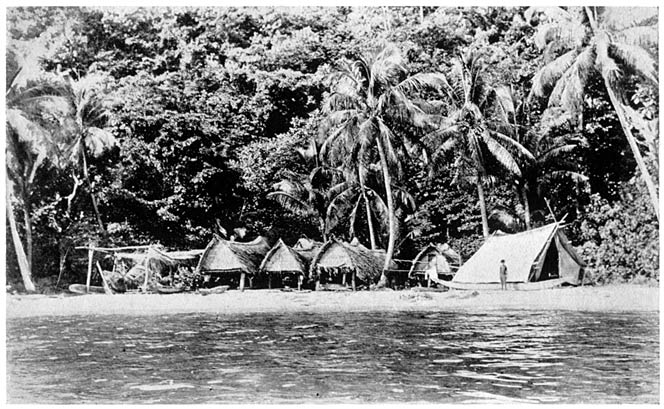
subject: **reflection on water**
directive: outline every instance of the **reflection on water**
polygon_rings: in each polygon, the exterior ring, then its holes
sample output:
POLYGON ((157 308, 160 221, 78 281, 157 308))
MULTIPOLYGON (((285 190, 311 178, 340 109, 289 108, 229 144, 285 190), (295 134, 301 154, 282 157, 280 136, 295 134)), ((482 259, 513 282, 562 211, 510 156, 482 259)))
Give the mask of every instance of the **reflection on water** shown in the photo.
POLYGON ((64 319, 34 318, 7 321, 8 395, 9 403, 217 403, 386 402, 473 403, 496 402, 538 403, 657 403, 659 390, 658 313, 595 313, 508 311, 500 313, 356 313, 329 315, 313 314, 272 315, 260 314, 234 316, 194 314, 147 317, 105 316, 77 316, 64 319))

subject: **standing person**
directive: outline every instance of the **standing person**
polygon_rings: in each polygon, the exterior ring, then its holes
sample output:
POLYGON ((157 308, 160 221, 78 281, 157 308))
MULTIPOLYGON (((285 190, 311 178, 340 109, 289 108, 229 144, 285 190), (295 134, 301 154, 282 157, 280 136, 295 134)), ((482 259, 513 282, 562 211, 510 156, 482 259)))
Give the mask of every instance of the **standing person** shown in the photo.
POLYGON ((500 261, 500 274, 501 290, 506 290, 507 288, 506 284, 507 278, 507 267, 504 259, 500 261))

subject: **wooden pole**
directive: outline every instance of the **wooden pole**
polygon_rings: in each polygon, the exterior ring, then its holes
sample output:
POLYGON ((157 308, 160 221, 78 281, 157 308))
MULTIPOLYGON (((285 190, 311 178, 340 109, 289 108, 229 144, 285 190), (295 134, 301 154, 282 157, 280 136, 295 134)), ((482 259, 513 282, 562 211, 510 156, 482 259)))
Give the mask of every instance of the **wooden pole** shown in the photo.
POLYGON ((90 291, 91 278, 92 274, 93 264, 94 249, 90 248, 88 250, 88 266, 86 282, 86 292, 89 293, 90 291))
POLYGON ((241 272, 239 285, 239 289, 240 291, 244 291, 245 281, 245 272, 241 272))
POLYGON ((356 269, 353 269, 352 274, 352 290, 355 291, 356 291, 356 269))
POLYGON ((106 295, 113 295, 113 292, 109 285, 104 276, 103 271, 99 263, 97 261, 96 265, 100 275, 101 276, 104 290, 106 295))
POLYGON ((301 291, 301 287, 304 279, 304 277, 301 273, 298 277, 298 291, 301 291))
POLYGON ((142 245, 140 246, 131 246, 111 248, 106 247, 84 246, 78 246, 74 248, 77 250, 86 250, 84 249, 90 250, 90 249, 98 251, 107 251, 111 252, 116 251, 133 250, 144 249, 148 249, 152 247, 151 245, 142 245))
POLYGON ((145 256, 145 257, 142 262, 143 267, 144 267, 145 274, 144 287, 143 285, 144 291, 147 291, 148 286, 149 274, 150 272, 147 263, 148 259, 150 255, 150 249, 148 249, 148 251, 145 256))
POLYGON ((272 274, 270 273, 268 273, 268 288, 271 289, 272 289, 272 274))

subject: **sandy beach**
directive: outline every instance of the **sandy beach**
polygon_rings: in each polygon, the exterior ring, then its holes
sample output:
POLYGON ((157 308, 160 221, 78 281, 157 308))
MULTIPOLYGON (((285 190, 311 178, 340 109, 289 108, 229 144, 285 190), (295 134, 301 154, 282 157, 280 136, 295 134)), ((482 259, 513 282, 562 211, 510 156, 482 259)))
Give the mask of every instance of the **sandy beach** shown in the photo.
POLYGON ((445 292, 389 291, 327 292, 285 292, 278 290, 248 290, 243 292, 232 290, 224 293, 204 296, 196 293, 164 295, 80 295, 7 295, 7 318, 38 316, 64 316, 80 314, 117 314, 140 315, 191 313, 201 312, 223 314, 308 312, 315 313, 337 313, 361 311, 420 311, 475 310, 479 311, 511 309, 592 311, 659 311, 659 288, 633 285, 612 285, 600 287, 561 288, 537 291, 482 291, 478 292, 455 290, 445 292))

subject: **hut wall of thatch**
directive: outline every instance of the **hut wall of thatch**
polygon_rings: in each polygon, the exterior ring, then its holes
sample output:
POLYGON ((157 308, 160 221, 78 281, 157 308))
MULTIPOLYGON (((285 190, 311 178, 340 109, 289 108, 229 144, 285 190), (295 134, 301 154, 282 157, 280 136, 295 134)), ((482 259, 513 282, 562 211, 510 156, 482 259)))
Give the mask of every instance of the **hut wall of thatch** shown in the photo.
POLYGON ((303 256, 288 246, 280 239, 277 243, 267 254, 263 260, 260 267, 260 272, 271 273, 276 273, 287 272, 298 273, 303 275, 307 273, 308 266, 310 259, 306 260, 303 256))
POLYGON ((385 252, 376 250, 372 251, 360 244, 353 245, 339 241, 335 239, 331 239, 322 246, 317 254, 312 261, 310 272, 312 276, 316 276, 316 269, 320 267, 329 268, 337 268, 344 267, 355 269, 357 277, 361 281, 367 283, 375 283, 380 277, 384 262, 385 252))
POLYGON ((244 243, 225 240, 215 235, 203 253, 197 268, 199 272, 206 274, 219 274, 241 272, 251 275, 256 274, 263 259, 270 249, 270 247, 265 238, 259 237, 252 241, 244 243))

